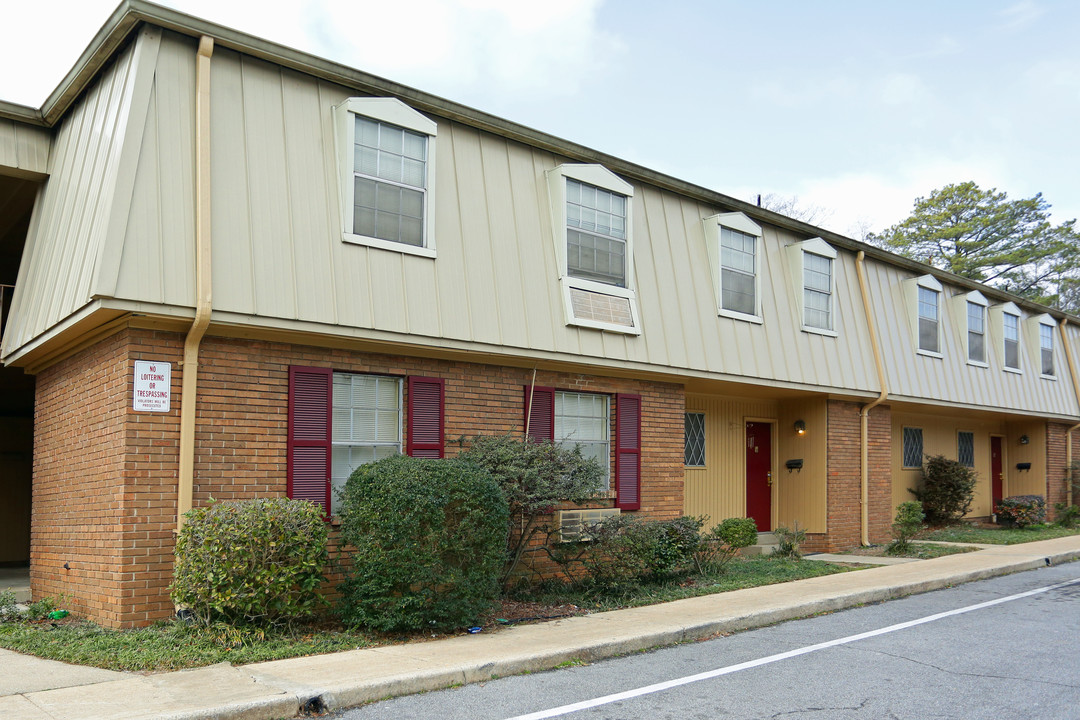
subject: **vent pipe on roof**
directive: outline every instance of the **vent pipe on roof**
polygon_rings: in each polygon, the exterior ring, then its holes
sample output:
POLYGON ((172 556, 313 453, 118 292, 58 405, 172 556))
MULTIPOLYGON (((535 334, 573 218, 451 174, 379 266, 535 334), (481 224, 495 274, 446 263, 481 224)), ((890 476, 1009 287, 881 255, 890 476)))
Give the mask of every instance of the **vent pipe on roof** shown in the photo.
POLYGON ((867 319, 868 329, 878 377, 880 390, 878 398, 863 406, 860 413, 861 480, 860 505, 861 509, 860 524, 862 545, 869 545, 869 513, 868 508, 869 496, 868 420, 870 410, 887 399, 887 384, 873 312, 870 304, 864 264, 865 255, 864 251, 859 251, 856 258, 856 266, 862 302, 867 319))
POLYGON ((195 254, 196 307, 195 318, 186 338, 182 363, 182 384, 180 416, 180 448, 177 509, 177 533, 183 526, 185 513, 191 509, 193 501, 193 465, 199 346, 210 321, 212 297, 211 257, 210 172, 210 60, 214 47, 214 40, 207 35, 200 38, 197 56, 195 148, 195 254))

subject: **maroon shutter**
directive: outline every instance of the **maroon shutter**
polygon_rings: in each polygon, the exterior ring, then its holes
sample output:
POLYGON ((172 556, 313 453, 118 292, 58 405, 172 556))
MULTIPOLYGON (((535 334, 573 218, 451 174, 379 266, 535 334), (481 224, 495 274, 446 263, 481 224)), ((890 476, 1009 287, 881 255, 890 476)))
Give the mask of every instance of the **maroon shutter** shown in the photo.
POLYGON ((528 439, 534 442, 549 441, 554 440, 554 388, 524 385, 524 402, 526 423, 528 430, 528 439))
POLYGON ((332 371, 327 368, 303 367, 294 366, 289 368, 289 406, 287 444, 287 491, 290 498, 310 500, 323 508, 325 514, 329 515, 330 499, 332 401, 332 371))
POLYGON ((636 510, 640 509, 641 399, 640 395, 617 394, 616 402, 616 505, 623 510, 636 510))
POLYGON ((418 377, 408 377, 408 407, 407 444, 406 451, 409 456, 424 458, 442 458, 444 454, 444 380, 440 378, 418 377))

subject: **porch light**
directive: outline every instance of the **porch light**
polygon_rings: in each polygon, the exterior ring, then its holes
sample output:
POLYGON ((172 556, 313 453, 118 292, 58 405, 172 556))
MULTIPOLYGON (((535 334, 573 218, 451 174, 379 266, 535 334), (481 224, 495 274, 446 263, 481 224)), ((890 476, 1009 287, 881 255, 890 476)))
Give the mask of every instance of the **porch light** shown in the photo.
POLYGON ((1030 443, 1030 439, 1028 435, 1024 434, 1019 437, 1019 444, 1024 445, 1026 445, 1030 443))
POLYGON ((806 425, 804 421, 800 419, 794 423, 794 430, 797 435, 805 435, 806 431, 806 425))

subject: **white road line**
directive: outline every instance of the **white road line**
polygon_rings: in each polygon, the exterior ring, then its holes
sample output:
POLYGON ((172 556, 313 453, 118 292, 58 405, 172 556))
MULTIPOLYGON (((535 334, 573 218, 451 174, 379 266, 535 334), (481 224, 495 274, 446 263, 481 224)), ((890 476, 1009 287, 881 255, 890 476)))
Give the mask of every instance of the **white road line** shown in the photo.
POLYGON ((631 699, 685 685, 769 664, 783 660, 932 622, 941 619, 1036 595, 1066 586, 1080 583, 1079 578, 1017 594, 944 612, 866 632, 837 639, 705 672, 650 685, 639 688, 537 712, 513 717, 507 720, 544 720, 604 705, 631 699))

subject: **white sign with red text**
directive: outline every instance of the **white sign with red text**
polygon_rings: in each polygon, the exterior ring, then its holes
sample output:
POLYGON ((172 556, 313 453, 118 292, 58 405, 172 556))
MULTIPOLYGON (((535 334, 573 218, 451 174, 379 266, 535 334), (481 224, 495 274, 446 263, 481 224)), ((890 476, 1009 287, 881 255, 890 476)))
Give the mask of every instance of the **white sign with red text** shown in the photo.
POLYGON ((144 412, 166 412, 170 411, 171 391, 171 362, 135 361, 135 372, 133 410, 144 412))

